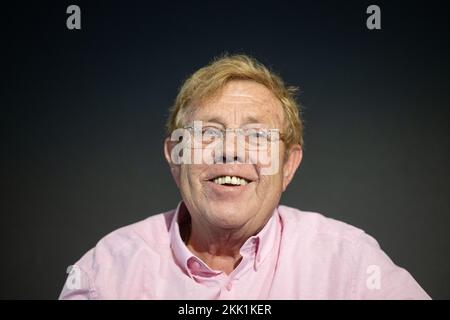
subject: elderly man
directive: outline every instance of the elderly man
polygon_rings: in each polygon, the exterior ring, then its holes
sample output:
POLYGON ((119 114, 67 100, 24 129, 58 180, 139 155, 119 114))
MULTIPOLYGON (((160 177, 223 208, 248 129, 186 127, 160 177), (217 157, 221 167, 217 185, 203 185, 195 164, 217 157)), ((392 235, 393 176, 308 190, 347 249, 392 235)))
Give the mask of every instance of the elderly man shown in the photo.
POLYGON ((105 237, 73 266, 60 297, 62 299, 145 299, 428 299, 428 296, 407 271, 395 265, 372 238, 359 229, 316 213, 302 211, 279 204, 280 198, 292 179, 302 160, 302 122, 294 94, 295 88, 287 87, 280 78, 254 59, 244 55, 223 56, 195 72, 182 86, 171 111, 167 125, 168 133, 165 143, 165 155, 175 182, 180 191, 182 200, 174 210, 152 216, 142 221, 115 231, 105 237))

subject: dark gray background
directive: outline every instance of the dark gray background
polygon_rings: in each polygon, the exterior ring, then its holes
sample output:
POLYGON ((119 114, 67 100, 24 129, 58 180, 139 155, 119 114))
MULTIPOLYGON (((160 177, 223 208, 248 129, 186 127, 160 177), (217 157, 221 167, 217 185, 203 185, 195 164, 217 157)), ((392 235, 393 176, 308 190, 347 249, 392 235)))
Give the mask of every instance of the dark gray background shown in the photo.
POLYGON ((382 11, 382 31, 370 31, 365 28, 366 7, 373 2, 359 1, 236 2, 232 1, 184 2, 136 1, 36 1, 2 6, 2 97, 1 108, 2 150, 0 162, 1 212, 1 235, 0 298, 56 298, 64 284, 66 267, 75 262, 102 237, 117 228, 172 208, 178 203, 179 196, 165 163, 162 152, 163 128, 168 109, 182 81, 192 72, 223 52, 251 54, 279 72, 289 84, 300 86, 306 122, 304 160, 294 181, 285 194, 282 203, 302 209, 316 211, 359 227, 375 237, 394 262, 408 269, 433 299, 450 298, 449 275, 449 124, 450 80, 448 32, 449 24, 444 2, 376 1, 382 11), (74 2, 82 9, 82 31, 66 30, 66 7, 74 2))

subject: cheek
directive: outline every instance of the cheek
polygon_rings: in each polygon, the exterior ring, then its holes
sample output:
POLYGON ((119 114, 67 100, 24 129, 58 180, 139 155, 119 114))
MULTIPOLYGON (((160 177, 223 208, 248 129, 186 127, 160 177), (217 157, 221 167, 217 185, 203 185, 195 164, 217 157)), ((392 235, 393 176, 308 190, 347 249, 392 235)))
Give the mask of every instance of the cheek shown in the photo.
POLYGON ((191 172, 187 166, 186 165, 182 165, 180 169, 180 188, 183 194, 190 194, 191 192, 191 184, 192 178, 189 176, 191 176, 191 172))
POLYGON ((259 176, 274 176, 282 174, 283 169, 284 153, 284 146, 276 142, 264 147, 260 150, 251 150, 249 153, 249 158, 251 161, 251 163, 257 165, 259 176))
POLYGON ((260 180, 257 187, 257 190, 263 199, 268 197, 273 194, 279 194, 282 189, 283 185, 283 181, 281 173, 279 171, 279 173, 271 175, 264 175, 260 177, 260 180))
POLYGON ((270 181, 273 183, 279 183, 279 182, 283 183, 284 173, 283 167, 284 163, 284 149, 279 149, 275 154, 273 153, 264 154, 264 156, 259 159, 264 158, 264 162, 258 162, 256 165, 259 177, 260 177, 261 181, 266 180, 270 181))
POLYGON ((200 172, 199 167, 198 169, 196 165, 182 165, 180 171, 180 184, 182 191, 186 194, 190 194, 194 193, 200 189, 201 189, 200 181, 199 178, 200 172))

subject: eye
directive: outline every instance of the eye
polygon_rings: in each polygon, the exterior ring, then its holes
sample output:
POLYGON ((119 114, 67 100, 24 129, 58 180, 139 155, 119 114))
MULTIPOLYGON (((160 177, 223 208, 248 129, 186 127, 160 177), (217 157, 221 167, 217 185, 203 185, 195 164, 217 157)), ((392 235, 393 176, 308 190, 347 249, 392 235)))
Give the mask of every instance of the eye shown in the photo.
POLYGON ((269 135, 269 134, 267 130, 255 129, 251 129, 247 131, 246 135, 248 138, 255 139, 267 139, 269 135))
POLYGON ((202 130, 203 140, 210 140, 214 139, 219 138, 222 136, 222 132, 220 129, 213 127, 204 127, 202 130))

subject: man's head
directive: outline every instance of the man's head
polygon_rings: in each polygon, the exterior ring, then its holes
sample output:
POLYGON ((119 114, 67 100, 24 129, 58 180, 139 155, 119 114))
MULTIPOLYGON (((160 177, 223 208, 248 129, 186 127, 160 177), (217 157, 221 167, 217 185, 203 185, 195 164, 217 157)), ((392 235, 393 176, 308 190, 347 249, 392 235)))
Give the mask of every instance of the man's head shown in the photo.
MULTIPOLYGON (((180 190, 183 199, 193 219, 199 219, 211 226, 221 229, 257 229, 265 223, 279 202, 282 193, 290 182, 301 161, 302 155, 302 134, 303 128, 294 94, 296 88, 286 87, 280 78, 254 59, 244 55, 220 57, 207 66, 198 70, 185 81, 172 108, 167 125, 168 136, 165 142, 165 155, 176 183, 180 190), (250 132, 254 129, 258 134, 270 132, 279 133, 279 139, 273 138, 261 151, 270 154, 271 162, 276 161, 280 164, 275 172, 264 174, 264 168, 268 165, 257 161, 243 161, 242 156, 237 152, 239 139, 223 139, 223 157, 211 156, 210 163, 176 164, 172 152, 178 141, 172 141, 170 135, 177 129, 191 127, 194 121, 201 121, 202 126, 220 130, 229 129, 242 129, 246 132, 250 132), (234 159, 233 163, 222 161, 225 157, 234 159), (276 142, 277 149, 273 147, 276 142)), ((244 156, 252 153, 247 140, 243 139, 245 148, 244 156)), ((212 131, 202 130, 200 134, 212 131)))

